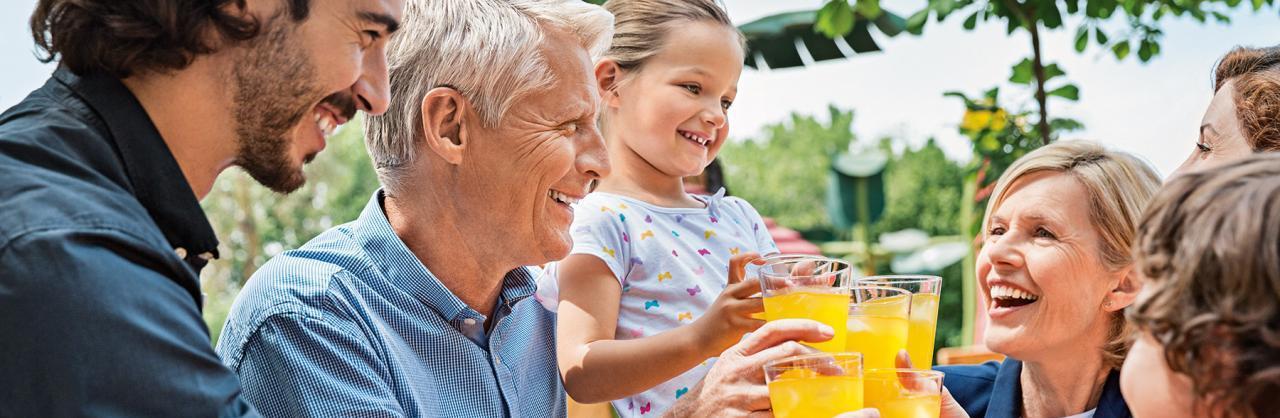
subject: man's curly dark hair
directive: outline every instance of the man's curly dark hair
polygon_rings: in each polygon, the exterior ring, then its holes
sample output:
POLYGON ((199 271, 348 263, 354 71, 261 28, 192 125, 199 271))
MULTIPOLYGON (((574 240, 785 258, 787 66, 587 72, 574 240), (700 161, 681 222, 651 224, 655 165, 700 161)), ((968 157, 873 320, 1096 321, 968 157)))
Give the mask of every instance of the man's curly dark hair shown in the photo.
MULTIPOLYGON (((230 45, 256 37, 261 29, 261 21, 245 12, 246 0, 40 0, 30 20, 31 31, 37 47, 43 51, 41 60, 45 62, 59 60, 61 65, 80 75, 104 74, 117 78, 124 78, 140 73, 180 70, 189 65, 196 56, 213 52, 220 47, 230 45)), ((286 3, 284 11, 295 21, 305 20, 309 13, 310 0, 279 0, 286 3)))

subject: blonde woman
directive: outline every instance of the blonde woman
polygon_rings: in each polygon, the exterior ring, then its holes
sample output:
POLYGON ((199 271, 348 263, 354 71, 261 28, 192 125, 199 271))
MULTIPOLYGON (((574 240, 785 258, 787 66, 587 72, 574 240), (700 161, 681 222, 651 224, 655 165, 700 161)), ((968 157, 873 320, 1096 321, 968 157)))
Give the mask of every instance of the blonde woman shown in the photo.
POLYGON ((982 365, 938 367, 946 373, 945 384, 968 415, 976 417, 1071 417, 1122 418, 1131 416, 1119 389, 1119 369, 1130 344, 1131 332, 1122 312, 1136 297, 1138 286, 1130 253, 1140 214, 1161 183, 1154 169, 1129 154, 1111 151, 1093 142, 1063 141, 1039 149, 1018 160, 999 179, 984 218, 983 245, 977 260, 977 280, 991 320, 984 342, 992 350, 1009 356, 1003 363, 990 362, 982 365))

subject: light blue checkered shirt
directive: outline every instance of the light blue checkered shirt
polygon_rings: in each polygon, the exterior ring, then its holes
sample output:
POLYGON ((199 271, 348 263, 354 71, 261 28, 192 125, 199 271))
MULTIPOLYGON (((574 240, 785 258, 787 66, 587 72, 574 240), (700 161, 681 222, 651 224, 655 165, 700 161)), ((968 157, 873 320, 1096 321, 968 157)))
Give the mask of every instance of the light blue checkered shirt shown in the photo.
POLYGON ((564 417, 565 398, 555 362, 554 317, 531 297, 535 290, 533 271, 522 267, 506 275, 490 332, 484 331, 485 316, 464 304, 428 271, 393 232, 382 209, 382 191, 376 193, 357 220, 325 232, 300 248, 278 255, 256 272, 235 301, 216 350, 226 364, 239 375, 246 398, 267 417, 564 417))

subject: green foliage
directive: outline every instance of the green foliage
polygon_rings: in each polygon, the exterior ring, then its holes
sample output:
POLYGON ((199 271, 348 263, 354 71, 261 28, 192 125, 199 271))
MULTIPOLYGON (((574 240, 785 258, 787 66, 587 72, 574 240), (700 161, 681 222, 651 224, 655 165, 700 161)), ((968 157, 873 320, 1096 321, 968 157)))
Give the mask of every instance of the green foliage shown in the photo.
MULTIPOLYGON (((726 180, 736 194, 750 202, 764 216, 774 217, 780 224, 803 231, 808 238, 850 235, 847 231, 833 231, 823 202, 827 189, 832 158, 856 140, 852 132, 853 112, 829 106, 827 123, 809 115, 792 114, 788 121, 767 126, 762 137, 725 143, 720 155, 726 171, 726 180)), ((966 168, 948 158, 932 139, 919 148, 907 147, 895 153, 893 140, 883 139, 878 145, 892 156, 884 171, 886 208, 882 216, 870 229, 873 235, 910 228, 921 229, 933 235, 958 235, 961 231, 960 212, 966 168)), ((958 262, 940 273, 944 278, 936 341, 938 347, 962 344, 964 269, 958 262)), ((878 267, 879 273, 889 273, 885 258, 878 267)))
POLYGON ((871 227, 873 236, 910 228, 921 229, 932 236, 959 235, 961 231, 957 216, 960 210, 964 173, 964 167, 949 159, 931 138, 922 146, 916 149, 907 148, 892 157, 885 170, 886 200, 885 211, 879 221, 871 227))
POLYGON ((819 13, 815 27, 821 33, 829 37, 833 38, 842 36, 848 33, 853 29, 855 21, 855 14, 848 2, 844 0, 830 1, 823 7, 819 13))
MULTIPOLYGON (((1001 22, 1010 34, 1022 28, 1031 36, 1032 55, 1014 66, 1010 82, 1035 85, 1039 112, 1036 123, 1045 144, 1052 139, 1052 122, 1048 112, 1048 96, 1075 101, 1079 99, 1079 87, 1069 84, 1053 88, 1047 86, 1050 79, 1066 74, 1054 64, 1043 65, 1040 41, 1041 29, 1057 29, 1064 26, 1064 15, 1080 17, 1073 40, 1075 51, 1084 52, 1092 39, 1100 48, 1109 49, 1118 60, 1126 59, 1135 47, 1139 61, 1146 62, 1159 55, 1163 33, 1158 24, 1166 16, 1188 16, 1202 23, 1210 17, 1220 23, 1230 23, 1230 18, 1225 12, 1244 4, 1242 0, 1084 0, 1084 8, 1080 7, 1081 0, 927 0, 926 6, 906 19, 906 31, 920 35, 932 15, 940 23, 953 13, 963 11, 967 16, 963 23, 965 30, 974 30, 980 22, 1001 22), (1113 25, 1117 12, 1123 17, 1124 27, 1103 29, 1108 25, 1113 25)), ((836 23, 852 18, 855 11, 848 8, 848 0, 829 0, 819 13, 814 30, 832 37, 845 35, 850 30, 836 23)), ((879 0, 858 0, 858 10, 879 8, 879 0), (873 7, 862 3, 877 3, 873 7)), ((1252 10, 1257 11, 1268 5, 1274 5, 1277 0, 1251 0, 1252 10)))
POLYGON ((830 229, 830 222, 824 204, 828 176, 833 156, 846 149, 854 139, 852 131, 853 112, 829 107, 829 119, 825 123, 812 116, 793 114, 789 121, 765 126, 763 137, 725 143, 720 153, 725 169, 727 182, 735 193, 753 204, 762 215, 776 218, 779 223, 800 230, 830 229))
POLYGON ((342 128, 341 132, 328 140, 328 148, 305 168, 309 179, 304 187, 286 196, 274 193, 259 185, 243 172, 235 170, 223 174, 203 202, 203 206, 220 240, 220 259, 212 261, 202 274, 203 291, 207 294, 204 315, 215 342, 235 294, 254 271, 271 257, 285 250, 297 248, 313 237, 335 225, 347 222, 356 218, 378 185, 375 172, 364 148, 360 118, 342 128))

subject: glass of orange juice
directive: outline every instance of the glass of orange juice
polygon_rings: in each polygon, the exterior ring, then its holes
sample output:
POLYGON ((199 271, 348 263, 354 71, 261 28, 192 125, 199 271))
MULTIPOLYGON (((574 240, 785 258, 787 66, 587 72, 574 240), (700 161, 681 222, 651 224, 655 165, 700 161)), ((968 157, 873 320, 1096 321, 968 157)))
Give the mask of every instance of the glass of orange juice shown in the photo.
POLYGON ((855 280, 857 285, 889 286, 904 289, 912 294, 909 322, 907 349, 914 367, 920 369, 929 369, 932 365, 942 278, 937 276, 917 275, 890 275, 886 276, 869 276, 855 280))
POLYGON ((828 418, 847 412, 863 409, 862 355, 855 353, 816 353, 789 357, 772 361, 763 366, 771 403, 773 416, 777 418, 828 418))
POLYGON ((912 295, 904 289, 884 286, 862 286, 850 286, 851 300, 847 322, 846 351, 863 353, 865 368, 894 368, 897 353, 908 347, 909 314, 911 306, 912 295))
POLYGON ((777 256, 765 258, 765 264, 759 268, 758 273, 765 312, 765 320, 770 321, 782 319, 809 319, 821 322, 833 328, 834 334, 830 340, 818 343, 805 343, 820 350, 833 353, 845 351, 846 337, 846 326, 850 296, 847 285, 853 272, 852 265, 841 260, 814 256, 777 256))
POLYGON ((909 369, 869 369, 864 372, 863 382, 865 407, 878 409, 882 418, 936 418, 940 417, 942 385, 944 374, 938 371, 909 369))

